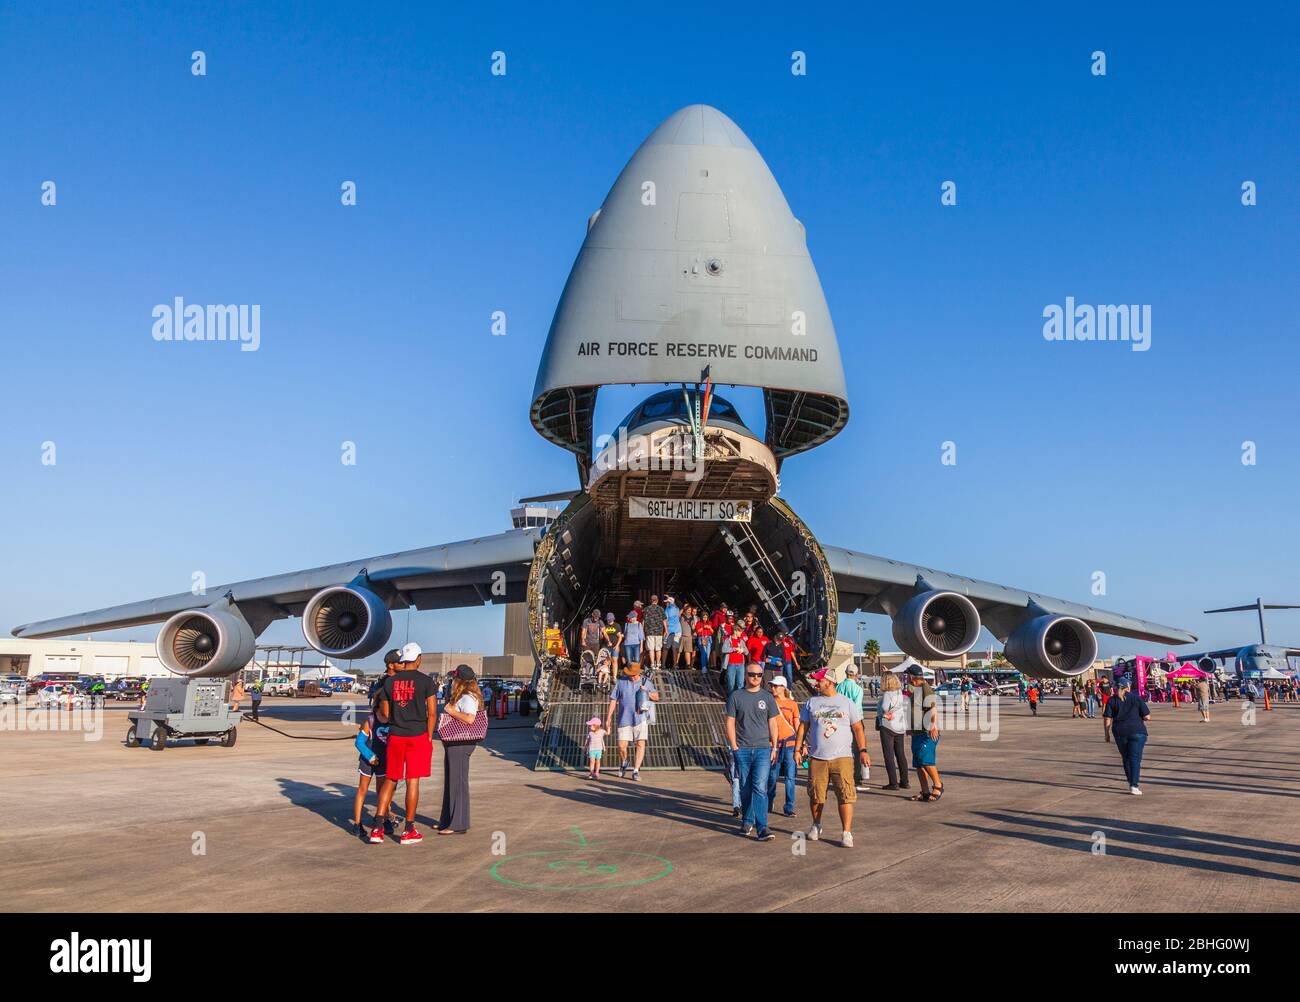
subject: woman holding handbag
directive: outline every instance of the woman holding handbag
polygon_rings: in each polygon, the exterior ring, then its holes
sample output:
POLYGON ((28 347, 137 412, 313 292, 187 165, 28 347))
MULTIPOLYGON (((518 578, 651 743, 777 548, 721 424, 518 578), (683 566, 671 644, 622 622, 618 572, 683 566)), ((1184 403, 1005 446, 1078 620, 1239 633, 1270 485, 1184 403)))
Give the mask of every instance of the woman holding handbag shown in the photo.
POLYGON ((889 782, 882 788, 886 790, 909 789, 908 767, 905 744, 905 735, 907 728, 907 707, 898 675, 893 672, 887 672, 882 679, 882 693, 876 708, 876 728, 880 735, 883 757, 889 782))
POLYGON ((453 674, 450 696, 439 713, 437 730, 444 747, 444 786, 438 830, 440 835, 465 833, 470 825, 469 760, 474 748, 486 736, 487 718, 484 700, 473 670, 462 663, 453 674))

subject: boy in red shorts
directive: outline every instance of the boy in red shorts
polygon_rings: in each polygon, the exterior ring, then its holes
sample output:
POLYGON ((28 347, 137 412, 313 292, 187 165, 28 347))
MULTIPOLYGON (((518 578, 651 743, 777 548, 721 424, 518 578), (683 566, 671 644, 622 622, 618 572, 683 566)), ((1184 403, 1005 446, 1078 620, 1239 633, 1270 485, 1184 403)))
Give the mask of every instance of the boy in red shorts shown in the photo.
MULTIPOLYGON (((406 783, 406 826, 398 842, 403 845, 419 844, 424 839, 414 827, 419 795, 419 779, 431 775, 432 735, 436 720, 436 691, 428 675, 418 669, 422 649, 416 643, 408 643, 401 650, 398 670, 386 678, 377 696, 376 717, 389 724, 386 775, 380 788, 377 818, 386 817, 397 782, 404 779, 406 783)), ((384 842, 384 832, 381 824, 370 831, 369 842, 376 844, 384 842)))

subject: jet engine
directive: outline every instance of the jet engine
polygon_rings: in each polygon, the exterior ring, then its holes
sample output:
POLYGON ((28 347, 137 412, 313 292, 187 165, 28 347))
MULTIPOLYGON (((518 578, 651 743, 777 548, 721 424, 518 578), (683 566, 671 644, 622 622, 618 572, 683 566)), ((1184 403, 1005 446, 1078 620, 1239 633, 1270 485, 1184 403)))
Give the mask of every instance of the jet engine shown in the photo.
POLYGON ((166 668, 179 675, 193 677, 213 677, 229 675, 245 667, 253 657, 256 645, 256 637, 251 627, 233 604, 224 601, 210 607, 184 611, 173 616, 164 623, 156 642, 157 653, 166 668))
POLYGON ((893 619, 893 636, 900 649, 915 658, 923 660, 953 657, 969 651, 977 642, 981 628, 980 616, 972 602, 963 595, 950 591, 928 590, 916 594, 903 605, 893 619))
POLYGON ((1044 614, 1029 620, 1016 629, 1007 639, 1004 652, 1006 657, 1016 668, 1029 675, 1040 678, 1053 677, 1070 678, 1081 674, 1089 669, 1096 659, 1098 649, 1095 634, 1089 626, 1077 618, 1062 615, 1044 614))
POLYGON ((352 584, 322 589, 307 603, 302 618, 303 631, 308 644, 327 657, 354 659, 367 657, 379 651, 388 642, 392 628, 391 613, 380 596, 360 585, 352 584))

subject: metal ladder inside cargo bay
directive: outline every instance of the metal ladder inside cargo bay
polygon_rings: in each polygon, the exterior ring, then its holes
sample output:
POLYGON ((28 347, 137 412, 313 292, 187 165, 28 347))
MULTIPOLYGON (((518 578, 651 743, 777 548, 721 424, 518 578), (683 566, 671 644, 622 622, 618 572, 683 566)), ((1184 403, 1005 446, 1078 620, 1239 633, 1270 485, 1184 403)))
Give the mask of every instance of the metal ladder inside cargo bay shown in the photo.
POLYGON ((774 562, 763 548, 748 522, 737 522, 738 533, 732 531, 727 523, 720 524, 720 532, 760 600, 771 615, 776 628, 786 632, 790 632, 784 616, 793 603, 793 597, 783 582, 774 562))

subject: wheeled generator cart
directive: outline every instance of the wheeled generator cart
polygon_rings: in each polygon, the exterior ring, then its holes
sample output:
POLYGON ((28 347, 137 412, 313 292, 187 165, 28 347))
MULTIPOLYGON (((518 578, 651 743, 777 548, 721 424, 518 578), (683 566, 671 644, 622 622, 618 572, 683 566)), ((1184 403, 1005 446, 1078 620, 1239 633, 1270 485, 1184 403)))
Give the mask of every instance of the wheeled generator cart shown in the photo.
POLYGON ((145 708, 128 712, 131 724, 126 737, 127 747, 135 747, 146 744, 155 750, 163 750, 170 742, 181 739, 191 739, 201 745, 217 739, 225 747, 234 746, 236 738, 236 727, 241 716, 225 702, 226 678, 197 678, 176 677, 155 679, 151 681, 145 708))

